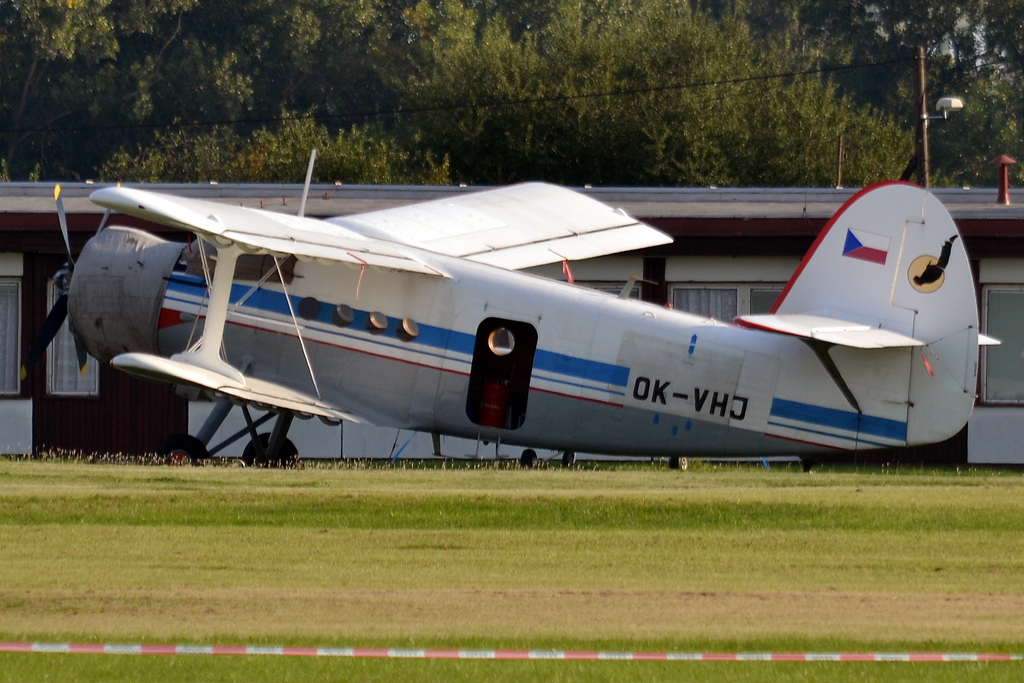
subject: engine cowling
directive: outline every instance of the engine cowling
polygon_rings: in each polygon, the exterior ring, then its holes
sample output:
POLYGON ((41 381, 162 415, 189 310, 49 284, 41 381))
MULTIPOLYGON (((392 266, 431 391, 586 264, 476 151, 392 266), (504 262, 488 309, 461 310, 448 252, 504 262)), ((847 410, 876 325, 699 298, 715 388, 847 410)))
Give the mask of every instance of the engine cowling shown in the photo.
POLYGON ((69 292, 68 309, 73 331, 91 355, 104 363, 120 353, 129 352, 158 353, 157 336, 160 313, 168 279, 184 248, 183 244, 164 240, 141 230, 125 227, 108 227, 89 240, 76 262, 69 292))

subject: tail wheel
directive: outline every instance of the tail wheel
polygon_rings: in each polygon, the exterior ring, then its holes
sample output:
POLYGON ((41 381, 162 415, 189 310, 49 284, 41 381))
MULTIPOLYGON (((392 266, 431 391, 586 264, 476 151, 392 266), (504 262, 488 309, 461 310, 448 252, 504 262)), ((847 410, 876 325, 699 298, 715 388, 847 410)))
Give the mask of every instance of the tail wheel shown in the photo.
POLYGON ((563 467, 572 467, 575 463, 575 453, 571 451, 566 451, 562 453, 561 463, 563 467))
POLYGON ((159 457, 168 464, 173 466, 196 465, 209 458, 209 454, 206 447, 201 441, 194 437, 186 434, 172 435, 162 440, 158 445, 156 450, 159 457))
MULTIPOLYGON (((246 466, 269 467, 287 467, 295 464, 298 459, 298 449, 290 439, 285 438, 276 456, 273 460, 259 458, 255 448, 251 441, 245 446, 242 459, 246 466)), ((269 444, 271 436, 269 432, 259 433, 260 442, 265 454, 269 444)))
POLYGON ((520 466, 524 468, 533 468, 537 461, 537 453, 532 449, 525 449, 522 453, 519 459, 520 466))

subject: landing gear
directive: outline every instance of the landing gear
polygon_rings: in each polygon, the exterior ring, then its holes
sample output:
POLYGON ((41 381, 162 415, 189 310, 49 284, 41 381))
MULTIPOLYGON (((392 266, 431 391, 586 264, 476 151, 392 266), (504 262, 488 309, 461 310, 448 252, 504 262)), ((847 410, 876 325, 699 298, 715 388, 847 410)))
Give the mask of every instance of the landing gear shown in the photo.
POLYGON ((685 458, 675 457, 669 457, 669 465, 670 469, 680 469, 684 471, 688 469, 688 459, 684 457, 685 458))
POLYGON ((298 459, 298 450, 290 439, 285 438, 279 448, 275 457, 268 456, 271 433, 265 432, 258 435, 262 449, 262 457, 257 451, 251 440, 246 446, 243 452, 242 460, 247 467, 257 466, 262 467, 288 467, 294 465, 298 459))
POLYGON ((186 434, 170 435, 157 445, 157 455, 168 464, 177 466, 192 465, 197 465, 209 457, 206 445, 195 437, 186 434))
POLYGON ((561 461, 562 467, 572 467, 575 463, 575 453, 572 451, 566 451, 562 453, 561 461))
POLYGON ((537 459, 537 453, 532 449, 525 449, 522 453, 519 459, 520 466, 524 468, 532 468, 536 465, 537 459))
POLYGON ((157 448, 157 454, 167 463, 173 465, 200 464, 247 434, 250 440, 244 449, 242 461, 246 466, 283 467, 294 465, 298 459, 298 449, 286 436, 295 415, 289 412, 278 413, 272 432, 257 433, 257 428, 276 416, 270 412, 253 421, 247 405, 242 405, 242 411, 247 426, 215 446, 209 447, 207 443, 224 421, 231 408, 230 402, 216 407, 196 437, 185 435, 173 435, 161 441, 157 448))
POLYGON ((246 447, 243 453, 243 462, 248 466, 261 466, 265 467, 276 466, 283 467, 292 465, 298 460, 298 450, 286 436, 294 417, 291 412, 283 412, 279 414, 270 433, 257 434, 255 425, 252 419, 247 406, 243 405, 242 410, 250 436, 250 442, 246 447))

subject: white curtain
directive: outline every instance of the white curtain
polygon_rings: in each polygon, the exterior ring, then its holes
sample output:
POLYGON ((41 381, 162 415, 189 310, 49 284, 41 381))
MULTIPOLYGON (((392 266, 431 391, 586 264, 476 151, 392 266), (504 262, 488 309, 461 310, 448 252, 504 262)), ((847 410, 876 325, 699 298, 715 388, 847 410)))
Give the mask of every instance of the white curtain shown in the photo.
POLYGON ((19 348, 19 325, 20 315, 19 286, 17 282, 0 282, 0 393, 17 393, 19 389, 19 371, 20 367, 19 348))
POLYGON ((737 316, 738 297, 737 288, 687 288, 673 288, 673 308, 710 318, 730 322, 737 316))
MULTIPOLYGON (((48 349, 47 361, 48 379, 48 393, 52 395, 97 395, 99 390, 98 383, 98 362, 90 356, 87 365, 87 370, 84 376, 80 373, 75 346, 67 320, 48 349)), ((57 297, 56 289, 51 280, 49 289, 51 306, 57 297)))

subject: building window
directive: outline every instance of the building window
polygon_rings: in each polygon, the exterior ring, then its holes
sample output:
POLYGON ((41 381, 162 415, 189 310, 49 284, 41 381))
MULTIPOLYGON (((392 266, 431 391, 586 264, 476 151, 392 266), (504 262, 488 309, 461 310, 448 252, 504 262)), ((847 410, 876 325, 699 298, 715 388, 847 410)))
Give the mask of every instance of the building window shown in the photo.
MULTIPOLYGON (((80 372, 74 341, 69 328, 69 324, 66 320, 47 350, 47 390, 49 395, 58 396, 99 396, 99 362, 89 355, 85 375, 80 372)), ((51 308, 58 297, 57 289, 52 279, 48 284, 48 299, 51 308)))
POLYGON ((751 287, 749 298, 749 314, 756 315, 770 313, 771 309, 782 292, 784 288, 783 286, 772 287, 751 287))
POLYGON ((18 280, 0 279, 0 394, 17 394, 20 390, 20 324, 21 320, 20 311, 20 284, 18 280))
POLYGON ((750 285, 746 284, 717 284, 671 286, 673 308, 710 318, 730 322, 739 315, 768 313, 783 289, 783 285, 767 284, 750 285))
POLYGON ((672 300, 673 308, 716 320, 731 321, 738 315, 738 290, 734 287, 678 287, 672 289, 672 300))
POLYGON ((983 398, 984 402, 1007 403, 1024 403, 1024 288, 986 287, 984 291, 983 321, 985 333, 1001 341, 1001 345, 984 347, 983 386, 983 398))

